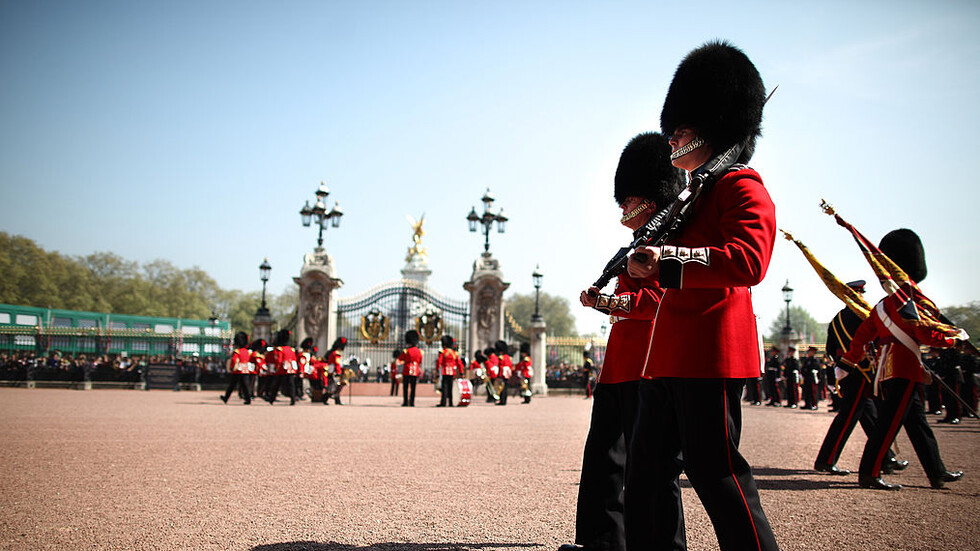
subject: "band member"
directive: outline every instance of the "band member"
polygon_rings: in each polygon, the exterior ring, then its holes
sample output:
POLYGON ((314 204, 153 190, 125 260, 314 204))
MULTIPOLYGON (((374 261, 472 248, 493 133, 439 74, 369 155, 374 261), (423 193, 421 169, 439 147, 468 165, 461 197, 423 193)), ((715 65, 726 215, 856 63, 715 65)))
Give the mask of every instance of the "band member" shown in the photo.
POLYGON ((798 408, 799 396, 799 363, 795 356, 796 348, 790 345, 787 350, 787 354, 783 361, 783 373, 787 396, 787 403, 786 407, 794 409, 798 408))
POLYGON ((495 348, 489 347, 484 350, 486 360, 483 362, 490 384, 487 388, 487 402, 495 402, 499 399, 499 395, 496 390, 499 385, 500 370, 499 361, 495 348))
POLYGON ((347 383, 344 379, 344 369, 342 361, 342 353, 346 346, 348 340, 344 337, 338 337, 331 346, 326 359, 326 370, 325 375, 331 383, 328 386, 328 392, 323 399, 326 405, 331 397, 337 405, 343 405, 341 398, 341 394, 347 383))
POLYGON ((586 394, 586 399, 592 398, 592 390, 593 378, 595 370, 595 365, 592 356, 591 349, 588 348, 583 351, 583 359, 582 374, 585 392, 586 394))
POLYGON ((392 361, 389 367, 390 389, 390 396, 398 396, 399 388, 402 378, 402 376, 399 368, 398 359, 405 350, 398 348, 393 351, 392 357, 392 361))
MULTIPOLYGON (((876 425, 866 444, 859 467, 859 485, 863 488, 890 490, 900 490, 902 485, 886 483, 881 477, 889 448, 892 444, 899 428, 903 426, 933 488, 941 488, 948 482, 959 480, 963 475, 962 471, 950 472, 943 463, 935 437, 927 421, 920 396, 922 384, 926 377, 919 349, 922 345, 943 348, 957 346, 959 340, 920 323, 914 300, 919 291, 917 287, 909 285, 879 301, 870 314, 859 326, 847 351, 841 358, 841 362, 856 369, 867 354, 868 346, 876 341, 878 347, 875 386, 883 397, 876 425)), ((924 250, 917 234, 907 229, 898 229, 885 235, 877 247, 905 272, 916 285, 927 275, 924 250)))
POLYGON ((414 407, 417 381, 420 374, 423 354, 418 345, 420 338, 418 331, 414 330, 408 330, 405 335, 405 341, 408 348, 399 356, 398 362, 402 366, 403 386, 403 402, 402 407, 414 407))
MULTIPOLYGON (((661 247, 639 246, 627 265, 631 277, 655 280, 665 291, 658 310, 639 393, 637 424, 632 442, 634 452, 640 443, 651 451, 629 458, 625 510, 631 515, 631 494, 651 492, 653 506, 642 522, 660 526, 658 539, 643 542, 643 549, 684 548, 669 538, 677 524, 675 491, 683 469, 712 521, 721 551, 778 549, 749 466, 738 450, 741 428, 740 398, 746 378, 760 377, 762 357, 749 288, 762 282, 772 255, 776 230, 775 209, 758 172, 742 164, 736 164, 718 176, 708 190, 701 190, 687 223, 661 247)), ((742 51, 724 42, 710 42, 689 53, 675 72, 661 115, 661 130, 670 137, 673 166, 702 174, 707 163, 737 156, 736 163, 747 163, 754 151, 756 137, 760 135, 765 89, 758 71, 742 51)))
POLYGON ((274 341, 274 348, 266 354, 266 363, 270 365, 273 377, 266 399, 271 405, 275 402, 281 388, 290 398, 290 405, 295 405, 296 398, 295 379, 297 364, 295 350, 289 345, 290 331, 285 329, 278 331, 274 341))
MULTIPOLYGON (((590 427, 584 449, 577 505, 575 541, 581 546, 567 545, 559 549, 603 549, 625 551, 627 544, 624 523, 623 487, 629 447, 633 433, 637 401, 637 389, 653 327, 653 321, 662 291, 658 286, 642 287, 639 281, 624 273, 619 276, 613 295, 604 295, 594 286, 580 294, 582 306, 594 308, 610 316, 612 326, 607 343, 604 365, 594 389, 590 427)), ((614 199, 622 210, 621 224, 635 232, 641 229, 659 209, 665 208, 677 195, 683 183, 684 174, 670 164, 670 147, 662 134, 644 133, 632 138, 621 154, 614 180, 614 199)), ((649 548, 647 533, 639 528, 630 530, 630 547, 636 549, 649 548)), ((635 499, 633 517, 645 523, 650 508, 635 499)), ((684 534, 676 528, 672 538, 677 537, 683 542, 684 534)), ((680 485, 676 488, 676 499, 680 499, 680 485)))
POLYGON ((251 370, 251 353, 248 348, 248 335, 242 331, 235 334, 233 341, 235 348, 234 352, 227 362, 227 371, 229 375, 229 384, 224 394, 220 398, 226 404, 230 396, 237 386, 244 400, 244 404, 247 405, 251 403, 251 390, 249 384, 249 374, 251 370))
POLYGON ((940 351, 939 357, 938 368, 934 373, 946 384, 941 390, 942 401, 946 409, 945 417, 936 422, 941 423, 959 424, 961 415, 961 405, 957 398, 960 394, 960 389, 964 381, 963 372, 960 366, 961 355, 957 350, 948 348, 940 351))
POLYGON ((441 339, 442 348, 437 359, 437 368, 441 378, 440 384, 441 394, 440 402, 436 407, 453 407, 452 394, 456 376, 459 371, 460 362, 458 353, 452 346, 456 343, 451 335, 444 335, 441 339))
POLYGON ((529 343, 521 343, 519 349, 520 361, 515 367, 515 372, 518 378, 521 382, 521 395, 525 404, 530 403, 532 397, 531 382, 533 374, 532 362, 530 356, 530 347, 529 343))
POLYGON ((473 360, 469 367, 471 375, 471 382, 474 389, 478 389, 482 386, 486 388, 487 392, 487 402, 493 401, 492 393, 492 382, 489 378, 485 365, 487 361, 486 355, 478 349, 474 354, 473 360))
MULTIPOLYGON (((866 435, 870 436, 874 429, 878 416, 870 382, 860 371, 840 362, 840 358, 849 347, 855 332, 862 322, 861 317, 849 308, 845 307, 834 318, 828 328, 826 351, 835 363, 835 378, 840 398, 838 411, 828 430, 815 461, 814 470, 837 475, 848 475, 851 471, 837 467, 842 450, 855 426, 859 421, 866 435)), ((896 459, 890 449, 882 472, 887 473, 903 470, 908 466, 908 461, 896 459)), ((866 281, 858 280, 846 284, 860 294, 864 294, 866 281)), ((865 359, 861 364, 866 367, 869 360, 865 359)))
POLYGON ((513 375, 513 363, 509 351, 509 345, 504 341, 500 340, 495 343, 495 347, 497 354, 499 365, 498 391, 499 395, 499 399, 496 405, 506 405, 509 391, 509 383, 510 379, 513 375))
POLYGON ((268 351, 268 347, 265 339, 256 339, 251 343, 250 348, 252 355, 252 362, 255 366, 256 378, 256 390, 253 395, 266 400, 272 380, 271 366, 266 361, 266 355, 268 351))
POLYGON ((767 406, 777 407, 781 407, 781 396, 779 386, 779 382, 782 363, 780 357, 779 349, 774 346, 770 348, 765 364, 765 372, 766 390, 768 398, 767 406))
POLYGON ((817 348, 810 346, 807 350, 807 355, 801 360, 802 390, 802 395, 804 403, 804 409, 814 410, 818 409, 818 378, 820 366, 819 362, 816 357, 817 348))

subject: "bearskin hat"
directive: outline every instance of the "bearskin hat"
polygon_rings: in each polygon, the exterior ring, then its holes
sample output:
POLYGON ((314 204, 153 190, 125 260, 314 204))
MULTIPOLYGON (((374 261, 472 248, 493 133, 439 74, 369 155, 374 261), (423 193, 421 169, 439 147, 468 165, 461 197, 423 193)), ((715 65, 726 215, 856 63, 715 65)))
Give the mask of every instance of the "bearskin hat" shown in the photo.
POLYGON ((521 343, 520 346, 520 353, 529 355, 530 353, 530 344, 528 343, 521 343))
POLYGON ((290 331, 286 329, 282 329, 276 333, 274 341, 274 346, 278 347, 281 346, 285 346, 289 344, 290 336, 290 331))
POLYGON ((267 347, 267 342, 263 339, 255 339, 251 344, 249 348, 256 352, 264 352, 267 347))
POLYGON ((614 198, 617 204, 623 204, 628 197, 640 197, 653 201, 658 209, 667 207, 676 197, 684 184, 685 177, 683 171, 673 166, 670 159, 671 148, 666 138, 661 133, 640 133, 631 139, 622 152, 614 179, 614 198))
POLYGON ((742 51, 725 41, 711 41, 697 48, 688 54, 677 68, 667 94, 661 114, 661 131, 668 136, 681 125, 694 127, 700 137, 711 145, 716 154, 738 143, 744 143, 744 149, 737 162, 747 163, 754 151, 756 138, 761 135, 762 112, 766 99, 765 87, 756 67, 742 51))
POLYGON ((300 348, 303 350, 311 350, 313 347, 313 339, 310 337, 305 338, 300 344, 300 348))
POLYGON ((474 357, 477 362, 482 363, 487 361, 487 356, 482 352, 478 350, 474 353, 474 357))
POLYGON ((397 348, 393 351, 392 356, 393 359, 398 359, 404 351, 402 350, 404 349, 397 348))
POLYGON ((499 340, 495 343, 494 347, 498 355, 503 354, 509 354, 509 349, 508 345, 504 340, 499 340))
POLYGON ((883 237, 879 244, 879 249, 895 263, 916 283, 921 282, 927 275, 927 268, 923 246, 919 237, 915 232, 909 229, 901 228, 890 232, 883 237))
POLYGON ((452 336, 447 334, 441 337, 441 343, 443 348, 451 349, 455 345, 455 340, 452 336))
POLYGON ((248 340, 248 335, 244 332, 239 331, 235 335, 233 341, 234 345, 236 349, 243 348, 247 347, 249 343, 248 340))
POLYGON ((335 339, 335 340, 330 350, 344 350, 348 340, 344 337, 339 337, 335 339))
POLYGON ((490 355, 496 355, 496 349, 493 347, 488 347, 484 349, 483 353, 489 358, 490 355))
POLYGON ((413 329, 414 330, 408 330, 405 334, 405 342, 410 346, 415 346, 419 344, 420 340, 420 335, 418 331, 413 329))

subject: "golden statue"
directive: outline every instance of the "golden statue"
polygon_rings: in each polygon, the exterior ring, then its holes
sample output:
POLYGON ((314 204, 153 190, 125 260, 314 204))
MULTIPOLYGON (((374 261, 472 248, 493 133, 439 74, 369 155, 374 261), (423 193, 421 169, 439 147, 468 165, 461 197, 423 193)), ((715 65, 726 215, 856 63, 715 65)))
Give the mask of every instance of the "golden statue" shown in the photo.
POLYGON ((411 215, 406 215, 407 220, 413 229, 413 246, 408 248, 408 253, 406 257, 406 262, 411 262, 414 257, 419 256, 423 264, 427 261, 427 250, 422 245, 422 238, 425 234, 423 229, 424 217, 424 212, 422 216, 417 222, 411 215))

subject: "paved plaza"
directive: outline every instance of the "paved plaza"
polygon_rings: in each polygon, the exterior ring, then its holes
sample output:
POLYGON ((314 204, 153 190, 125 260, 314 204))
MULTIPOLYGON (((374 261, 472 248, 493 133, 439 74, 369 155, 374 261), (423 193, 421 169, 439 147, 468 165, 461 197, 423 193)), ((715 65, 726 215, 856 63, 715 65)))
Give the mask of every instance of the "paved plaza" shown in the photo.
MULTIPOLYGON (((515 399, 503 408, 478 399, 468 408, 435 408, 438 398, 420 397, 416 409, 399 407, 401 398, 355 396, 347 406, 268 404, 258 401, 246 407, 234 398, 225 406, 214 392, 34 389, 0 388, 0 549, 32 550, 39 549, 202 549, 273 551, 438 550, 552 550, 573 539, 575 502, 591 403, 581 397, 537 397, 527 406, 515 399)), ((900 493, 858 489, 856 475, 841 477, 818 474, 809 469, 832 415, 823 406, 816 412, 745 406, 742 451, 754 468, 764 505, 782 550, 977 550, 980 544, 980 423, 968 418, 959 426, 933 425, 948 468, 967 471, 963 480, 932 491, 904 433, 899 438, 900 457, 911 461, 908 471, 886 478, 907 486, 900 493)), ((693 490, 683 481, 689 550, 717 550, 714 534, 693 490)), ((855 469, 865 438, 859 430, 844 452, 840 467, 855 469)))

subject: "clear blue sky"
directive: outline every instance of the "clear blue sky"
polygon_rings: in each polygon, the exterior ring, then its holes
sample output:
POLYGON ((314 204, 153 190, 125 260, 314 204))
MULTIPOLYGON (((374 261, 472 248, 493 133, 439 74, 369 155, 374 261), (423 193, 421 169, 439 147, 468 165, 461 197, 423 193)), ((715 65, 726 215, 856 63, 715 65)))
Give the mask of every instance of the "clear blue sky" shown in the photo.
MULTIPOLYGON (((619 153, 633 134, 658 129, 661 104, 674 70, 685 53, 709 39, 724 38, 741 47, 755 62, 769 88, 780 86, 765 112, 764 133, 753 160, 776 203, 779 226, 794 232, 842 279, 873 278, 850 239, 816 206, 824 197, 874 241, 894 227, 912 227, 923 237, 931 269, 923 288, 942 306, 980 299, 976 277, 980 110, 980 4, 972 1, 904 2, 657 2, 429 1, 283 2, 209 1, 6 1, 0 4, 0 230, 32 238, 42 247, 71 256, 107 250, 140 263, 163 258, 184 269, 199 265, 227 289, 259 290, 258 266, 266 256, 273 267, 270 290, 281 293, 299 273, 303 254, 315 247, 315 229, 302 227, 298 211, 323 179, 346 213, 341 227, 325 234, 347 297, 399 276, 412 235, 405 216, 424 217, 433 288, 460 298, 483 239, 467 231, 465 216, 489 186, 511 220, 507 233, 491 235, 491 247, 515 293, 533 292, 531 273, 539 262, 545 277, 543 290, 571 300, 581 332, 596 331, 604 316, 577 307, 577 294, 594 280, 610 255, 629 238, 612 197, 612 179, 619 153)), ((784 307, 779 290, 787 279, 796 290, 795 302, 825 322, 840 308, 790 242, 779 240, 766 280, 755 290, 756 308, 765 329, 784 307)))

